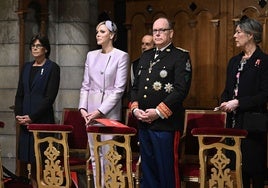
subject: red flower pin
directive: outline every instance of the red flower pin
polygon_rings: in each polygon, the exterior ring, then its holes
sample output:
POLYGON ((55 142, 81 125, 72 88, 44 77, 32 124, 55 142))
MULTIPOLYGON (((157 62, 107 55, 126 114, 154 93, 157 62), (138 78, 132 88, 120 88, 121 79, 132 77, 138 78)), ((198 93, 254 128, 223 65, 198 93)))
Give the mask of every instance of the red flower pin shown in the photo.
POLYGON ((257 59, 255 63, 255 66, 258 67, 259 67, 260 63, 261 63, 260 59, 257 59))

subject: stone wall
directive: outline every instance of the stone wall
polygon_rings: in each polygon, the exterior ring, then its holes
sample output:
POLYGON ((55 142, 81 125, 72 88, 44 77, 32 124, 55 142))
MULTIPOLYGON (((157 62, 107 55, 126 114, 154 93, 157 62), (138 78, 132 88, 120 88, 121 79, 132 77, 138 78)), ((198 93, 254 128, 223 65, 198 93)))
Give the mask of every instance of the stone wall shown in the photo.
POLYGON ((13 111, 9 108, 14 105, 14 98, 16 90, 18 80, 19 72, 18 62, 19 54, 19 32, 18 17, 15 11, 16 11, 18 4, 17 0, 11 0, 9 1, 0 1, 0 28, 1 26, 0 35, 0 94, 1 98, 0 103, 0 121, 5 122, 5 127, 0 130, 0 141, 1 147, 2 161, 5 166, 9 167, 9 169, 14 170, 15 166, 16 148, 16 139, 15 135, 16 129, 13 111))
MULTIPOLYGON (((87 52, 92 49, 96 48, 95 33, 95 28, 97 21, 97 0, 63 0, 51 0, 49 6, 49 17, 48 34, 51 45, 51 52, 50 59, 58 63, 61 68, 61 78, 60 89, 54 106, 57 123, 61 123, 62 109, 66 107, 77 107, 79 100, 79 91, 83 77, 84 63, 87 52)), ((2 163, 14 172, 16 167, 16 126, 13 111, 10 107, 14 105, 14 101, 17 85, 19 73, 19 29, 18 16, 16 12, 18 5, 18 0, 10 0, 6 1, 0 1, 0 60, 0 94, 1 98, 0 103, 0 121, 5 122, 5 127, 0 130, 0 142, 2 150, 2 163)), ((39 31, 31 10, 26 17, 26 41, 28 42, 32 35, 39 31)), ((28 44, 25 44, 25 61, 32 60, 31 55, 28 49, 28 44)))

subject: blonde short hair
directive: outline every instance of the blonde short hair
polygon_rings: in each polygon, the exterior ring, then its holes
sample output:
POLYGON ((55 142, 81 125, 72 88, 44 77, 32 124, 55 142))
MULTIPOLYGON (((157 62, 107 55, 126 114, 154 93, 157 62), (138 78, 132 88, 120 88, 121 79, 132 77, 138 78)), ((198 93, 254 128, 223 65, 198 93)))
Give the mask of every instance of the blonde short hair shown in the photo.
POLYGON ((105 25, 110 32, 114 34, 113 42, 116 41, 117 37, 117 27, 115 23, 110 20, 105 20, 107 21, 103 21, 98 24, 96 28, 97 28, 101 25, 105 25))

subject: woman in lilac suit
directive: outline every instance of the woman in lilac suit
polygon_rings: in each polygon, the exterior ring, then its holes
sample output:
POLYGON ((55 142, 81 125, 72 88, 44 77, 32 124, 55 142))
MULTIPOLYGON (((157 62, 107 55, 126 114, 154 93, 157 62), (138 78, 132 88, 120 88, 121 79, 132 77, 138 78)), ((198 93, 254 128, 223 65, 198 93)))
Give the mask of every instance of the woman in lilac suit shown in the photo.
MULTIPOLYGON (((96 28, 96 36, 97 44, 103 48, 88 52, 85 64, 84 77, 80 93, 79 111, 85 120, 88 126, 94 119, 102 117, 108 118, 120 121, 121 119, 121 110, 122 104, 121 100, 126 86, 128 74, 129 58, 128 54, 116 48, 114 48, 113 43, 116 39, 117 26, 112 21, 108 20, 99 23, 96 28)), ((93 145, 92 136, 88 135, 89 142, 92 160, 93 172, 95 173, 95 166, 93 152, 93 145)), ((107 136, 102 136, 102 139, 108 139, 113 136, 109 135, 107 136)), ((105 149, 101 150, 103 156, 105 153, 105 149)), ((95 174, 94 175, 94 181, 95 179, 95 174)))

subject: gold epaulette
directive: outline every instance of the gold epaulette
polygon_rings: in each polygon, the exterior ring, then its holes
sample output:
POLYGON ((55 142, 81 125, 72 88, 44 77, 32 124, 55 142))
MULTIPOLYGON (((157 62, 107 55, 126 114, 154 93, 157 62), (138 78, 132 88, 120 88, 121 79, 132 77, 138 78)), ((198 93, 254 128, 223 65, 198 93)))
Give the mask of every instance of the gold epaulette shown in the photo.
POLYGON ((183 51, 184 52, 190 52, 187 50, 179 47, 175 47, 178 49, 183 51))

